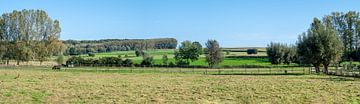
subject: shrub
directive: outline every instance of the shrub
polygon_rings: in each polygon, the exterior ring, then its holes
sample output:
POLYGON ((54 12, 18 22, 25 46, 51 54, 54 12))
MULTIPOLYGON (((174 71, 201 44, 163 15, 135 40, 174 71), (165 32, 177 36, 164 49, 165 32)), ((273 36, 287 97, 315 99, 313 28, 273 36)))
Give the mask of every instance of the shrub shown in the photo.
POLYGON ((129 67, 133 66, 133 61, 130 59, 125 59, 123 62, 123 66, 129 67))
POLYGON ((175 67, 176 65, 172 62, 170 62, 169 65, 171 67, 175 67))
POLYGON ((141 50, 137 49, 135 52, 135 54, 137 57, 142 56, 144 56, 145 53, 141 50))
POLYGON ((230 55, 230 51, 228 50, 224 51, 226 52, 226 55, 230 55))
POLYGON ((88 56, 91 57, 95 57, 95 54, 93 53, 89 53, 88 56))
POLYGON ((258 49, 254 49, 256 48, 252 49, 247 49, 247 54, 251 55, 252 54, 257 54, 258 53, 258 49))
POLYGON ((153 57, 151 56, 144 56, 142 61, 141 64, 143 66, 151 66, 153 63, 153 57))
POLYGON ((122 64, 122 59, 117 57, 104 57, 100 59, 101 63, 104 65, 114 65, 121 66, 122 64))
POLYGON ((82 57, 78 56, 76 56, 69 58, 67 61, 67 63, 77 64, 78 65, 84 63, 84 59, 82 57))

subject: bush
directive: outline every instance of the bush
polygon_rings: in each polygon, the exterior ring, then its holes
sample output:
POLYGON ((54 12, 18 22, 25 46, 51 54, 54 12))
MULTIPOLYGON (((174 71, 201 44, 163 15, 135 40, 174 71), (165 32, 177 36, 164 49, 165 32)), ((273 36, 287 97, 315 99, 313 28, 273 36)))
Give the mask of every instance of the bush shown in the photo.
POLYGON ((177 66, 187 66, 191 63, 181 60, 177 60, 176 62, 177 66))
POLYGON ((78 65, 84 63, 85 58, 84 60, 83 58, 79 56, 75 56, 70 58, 67 60, 67 63, 70 63, 78 65))
POLYGON ((104 57, 100 59, 101 63, 104 65, 114 65, 121 66, 122 64, 122 59, 117 57, 104 57))
POLYGON ((137 57, 142 56, 144 56, 145 53, 141 50, 137 49, 135 52, 135 53, 137 57))
POLYGON ((224 51, 226 52, 226 55, 230 55, 230 51, 228 50, 224 51))
POLYGON ((175 67, 176 65, 172 62, 170 62, 169 65, 171 67, 175 67))
POLYGON ((95 54, 93 53, 89 53, 88 56, 91 57, 95 57, 95 54))
POLYGON ((142 61, 141 64, 143 66, 151 66, 153 63, 153 57, 151 56, 144 56, 142 61))
POLYGON ((125 59, 123 62, 123 66, 129 67, 133 66, 133 61, 130 59, 125 59))
POLYGON ((258 53, 258 49, 254 49, 256 48, 252 49, 247 49, 247 54, 251 55, 252 54, 257 54, 258 53))

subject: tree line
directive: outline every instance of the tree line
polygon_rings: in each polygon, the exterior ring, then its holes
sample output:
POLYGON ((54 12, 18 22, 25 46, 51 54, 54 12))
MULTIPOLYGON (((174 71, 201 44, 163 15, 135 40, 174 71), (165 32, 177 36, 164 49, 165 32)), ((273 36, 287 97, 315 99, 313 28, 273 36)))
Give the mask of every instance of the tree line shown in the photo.
POLYGON ((21 61, 25 61, 36 60, 42 62, 46 60, 53 55, 61 54, 62 50, 64 47, 63 43, 59 39, 61 30, 60 26, 60 22, 57 20, 53 20, 49 17, 45 11, 39 10, 24 10, 19 11, 15 10, 9 13, 4 13, 0 18, 0 59, 9 65, 9 60, 16 60, 18 65, 21 61))
POLYGON ((63 42, 68 46, 66 47, 68 47, 65 52, 65 55, 77 55, 81 54, 98 53, 104 52, 123 51, 138 50, 159 49, 175 49, 177 46, 177 40, 173 38, 161 38, 157 39, 114 39, 94 40, 79 40, 81 41, 73 40, 67 40, 63 42))
MULTIPOLYGON (((298 40, 295 46, 290 48, 292 53, 296 52, 296 54, 290 54, 297 60, 292 60, 291 62, 310 65, 314 66, 316 72, 320 72, 320 67, 323 66, 324 68, 323 72, 328 74, 328 68, 331 64, 335 64, 339 65, 340 62, 345 61, 360 61, 360 21, 359 12, 351 11, 346 13, 340 12, 334 12, 329 15, 325 15, 322 19, 314 18, 308 30, 300 35, 298 40)), ((275 60, 274 64, 281 64, 282 60, 286 60, 283 56, 287 52, 283 50, 289 47, 280 43, 270 43, 267 49, 270 60, 275 60)))

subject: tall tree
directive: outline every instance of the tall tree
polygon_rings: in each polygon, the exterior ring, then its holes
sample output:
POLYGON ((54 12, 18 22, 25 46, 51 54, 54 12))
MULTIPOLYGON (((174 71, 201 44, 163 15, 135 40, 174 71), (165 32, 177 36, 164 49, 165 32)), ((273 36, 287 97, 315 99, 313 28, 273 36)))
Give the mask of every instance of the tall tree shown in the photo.
POLYGON ((346 60, 355 59, 359 60, 358 59, 355 54, 356 52, 355 48, 356 49, 359 49, 360 43, 360 29, 359 25, 360 17, 358 12, 352 11, 350 11, 346 13, 340 12, 334 12, 330 15, 325 17, 332 19, 329 19, 331 24, 337 31, 339 36, 340 36, 344 49, 344 57, 346 60))
POLYGON ((3 59, 9 60, 12 59, 16 60, 19 65, 19 61, 27 61, 37 59, 41 61, 41 62, 48 58, 52 55, 56 54, 62 51, 63 46, 61 41, 59 41, 60 34, 61 30, 60 26, 59 21, 55 20, 54 21, 47 15, 45 11, 39 10, 23 10, 21 11, 14 11, 11 13, 4 13, 1 18, 0 27, 0 33, 1 43, 7 46, 3 59))
POLYGON ((223 57, 223 53, 218 42, 215 40, 208 40, 206 44, 206 60, 208 63, 209 67, 213 68, 217 65, 222 62, 224 58, 223 57))
POLYGON ((324 28, 322 35, 320 35, 321 42, 324 50, 323 57, 322 57, 323 59, 324 73, 328 73, 328 68, 331 63, 336 63, 340 61, 341 61, 341 57, 343 53, 343 47, 340 39, 337 32, 331 23, 331 17, 327 16, 323 18, 323 22, 324 28))
POLYGON ((307 33, 303 33, 299 38, 297 45, 297 53, 299 57, 300 62, 304 64, 312 64, 315 68, 317 73, 320 72, 320 65, 323 64, 324 66, 324 72, 327 73, 328 71, 328 67, 330 63, 337 63, 339 60, 342 53, 342 45, 336 31, 330 24, 329 18, 324 18, 325 22, 323 22, 316 18, 314 18, 314 20, 310 28, 307 33))

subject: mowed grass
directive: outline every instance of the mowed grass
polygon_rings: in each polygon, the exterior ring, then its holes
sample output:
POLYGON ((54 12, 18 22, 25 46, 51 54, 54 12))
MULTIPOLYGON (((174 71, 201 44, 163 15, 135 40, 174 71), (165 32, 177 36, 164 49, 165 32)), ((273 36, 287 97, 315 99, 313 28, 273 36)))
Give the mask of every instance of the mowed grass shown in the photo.
POLYGON ((121 73, 99 72, 86 72, 72 71, 71 69, 59 71, 53 71, 48 68, 15 68, 11 69, 3 68, 0 69, 0 103, 355 103, 360 102, 360 83, 359 79, 317 75, 265 75, 261 76, 257 75, 213 75, 195 74, 173 73, 121 73))

